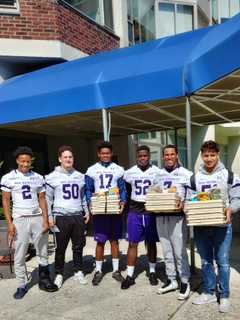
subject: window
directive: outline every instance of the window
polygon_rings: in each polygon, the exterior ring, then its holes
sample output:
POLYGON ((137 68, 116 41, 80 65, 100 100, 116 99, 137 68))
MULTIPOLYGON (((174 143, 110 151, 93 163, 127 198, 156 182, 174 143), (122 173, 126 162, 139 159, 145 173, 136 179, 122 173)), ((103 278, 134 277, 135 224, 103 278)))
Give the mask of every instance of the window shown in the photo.
POLYGON ((194 29, 194 14, 193 5, 185 5, 173 3, 160 2, 158 9, 159 9, 158 16, 158 29, 157 36, 160 37, 168 36, 174 34, 190 31, 194 29))
POLYGON ((129 44, 135 44, 145 42, 145 41, 155 39, 155 21, 154 0, 128 0, 128 24, 129 44))
POLYGON ((112 0, 63 0, 67 3, 99 24, 104 26, 112 30, 113 30, 113 15, 112 4, 112 0))
POLYGON ((212 8, 213 18, 220 23, 223 22, 233 16, 240 12, 240 0, 212 0, 212 8))
POLYGON ((0 0, 0 13, 4 13, 9 14, 13 13, 14 14, 18 14, 19 12, 19 1, 17 0, 0 0))

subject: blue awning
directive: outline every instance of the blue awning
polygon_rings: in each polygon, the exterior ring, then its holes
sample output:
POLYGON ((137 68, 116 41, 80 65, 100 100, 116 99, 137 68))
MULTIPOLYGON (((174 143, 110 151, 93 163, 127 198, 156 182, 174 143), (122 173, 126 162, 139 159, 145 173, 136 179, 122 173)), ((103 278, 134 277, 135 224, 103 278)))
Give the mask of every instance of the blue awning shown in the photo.
POLYGON ((5 125, 25 121, 42 119, 98 110, 104 108, 113 108, 113 110, 125 106, 131 107, 148 102, 174 100, 182 97, 189 96, 203 88, 232 73, 240 68, 240 14, 222 24, 149 42, 127 48, 119 49, 60 64, 14 78, 3 83, 0 87, 0 106, 1 112, 0 125, 5 125))

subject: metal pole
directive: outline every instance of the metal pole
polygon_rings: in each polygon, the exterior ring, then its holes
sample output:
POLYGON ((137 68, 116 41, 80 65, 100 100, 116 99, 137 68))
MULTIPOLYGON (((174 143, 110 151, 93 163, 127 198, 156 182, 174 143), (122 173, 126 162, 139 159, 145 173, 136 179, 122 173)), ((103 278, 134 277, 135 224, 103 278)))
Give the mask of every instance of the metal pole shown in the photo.
MULTIPOLYGON (((186 100, 186 127, 187 147, 187 157, 188 169, 192 171, 192 146, 191 127, 191 112, 190 97, 187 97, 186 100)), ((190 227, 190 248, 191 256, 190 254, 191 260, 191 272, 194 273, 195 271, 195 261, 194 242, 194 232, 193 227, 190 227)))
POLYGON ((103 135, 104 141, 108 141, 109 140, 108 137, 108 120, 107 113, 106 109, 102 109, 102 117, 103 131, 103 135))

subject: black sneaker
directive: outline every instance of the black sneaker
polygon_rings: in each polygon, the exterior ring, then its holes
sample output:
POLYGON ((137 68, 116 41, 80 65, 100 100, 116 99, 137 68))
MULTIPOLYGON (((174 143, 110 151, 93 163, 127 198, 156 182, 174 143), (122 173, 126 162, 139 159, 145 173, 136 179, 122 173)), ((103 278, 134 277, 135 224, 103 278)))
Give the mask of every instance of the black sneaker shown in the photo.
POLYGON ((124 280, 124 278, 119 270, 116 271, 112 273, 112 278, 116 280, 117 281, 122 283, 124 280))
POLYGON ((126 279, 124 279, 121 285, 121 289, 127 289, 131 286, 135 284, 135 279, 133 277, 127 276, 126 279))
POLYGON ((92 280, 92 285, 96 286, 99 285, 99 284, 101 281, 103 277, 103 273, 98 271, 97 272, 96 271, 92 280))
POLYGON ((152 286, 154 286, 158 285, 158 280, 155 272, 151 272, 149 275, 149 281, 152 286))
POLYGON ((27 286, 23 287, 20 287, 16 289, 18 290, 14 293, 13 297, 16 299, 22 299, 28 291, 28 290, 27 286))
POLYGON ((190 294, 190 284, 188 283, 182 283, 181 281, 180 286, 180 291, 178 296, 178 300, 184 300, 188 298, 190 294))

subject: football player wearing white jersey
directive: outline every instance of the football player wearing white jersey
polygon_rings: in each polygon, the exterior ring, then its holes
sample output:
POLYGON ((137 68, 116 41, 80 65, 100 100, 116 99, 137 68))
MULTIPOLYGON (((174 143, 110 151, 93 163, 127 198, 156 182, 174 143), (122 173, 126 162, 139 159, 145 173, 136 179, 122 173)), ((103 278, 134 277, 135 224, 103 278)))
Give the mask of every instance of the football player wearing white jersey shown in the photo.
POLYGON ((220 153, 219 147, 217 143, 213 141, 205 141, 201 148, 201 155, 203 163, 195 175, 191 177, 191 188, 199 192, 204 192, 215 188, 220 189, 222 198, 226 207, 225 211, 227 224, 222 226, 207 226, 201 227, 199 226, 194 228, 194 236, 197 248, 200 255, 202 264, 203 288, 203 293, 192 302, 199 305, 216 302, 217 298, 214 294, 217 287, 220 300, 219 311, 224 313, 230 311, 230 306, 229 297, 230 293, 229 284, 230 272, 229 255, 232 238, 232 227, 231 222, 232 218, 232 214, 240 209, 240 180, 237 176, 225 168, 219 157, 220 153), (214 259, 218 269, 218 276, 215 275, 214 259))
POLYGON ((72 243, 73 260, 75 279, 81 284, 87 284, 87 281, 82 271, 82 261, 83 249, 86 243, 85 234, 85 225, 89 219, 89 213, 84 193, 85 183, 84 174, 81 173, 74 169, 74 159, 72 147, 63 145, 58 149, 58 159, 60 163, 60 166, 56 167, 55 170, 45 177, 46 185, 46 196, 48 207, 50 225, 52 226, 56 225, 58 230, 55 233, 57 246, 55 253, 55 271, 56 275, 54 283, 60 288, 61 288, 63 281, 65 254, 70 238, 72 243))
POLYGON ((174 145, 166 145, 162 151, 164 165, 159 174, 154 182, 157 185, 163 190, 175 187, 177 192, 181 199, 179 202, 179 212, 165 213, 159 213, 156 218, 158 234, 161 243, 166 267, 167 281, 162 287, 158 289, 157 293, 161 294, 176 290, 178 287, 178 283, 176 279, 178 271, 180 279, 180 291, 178 297, 179 300, 184 300, 188 298, 190 293, 190 283, 189 285, 190 272, 186 247, 187 243, 187 227, 183 210, 182 210, 185 199, 186 189, 189 180, 192 174, 191 172, 180 165, 178 155, 178 148, 174 145))
POLYGON ((47 210, 47 206, 45 198, 45 185, 43 177, 31 170, 31 167, 33 154, 31 149, 27 147, 19 147, 14 154, 18 168, 10 172, 2 177, 1 182, 3 209, 8 226, 8 232, 10 239, 14 238, 15 242, 14 264, 16 277, 19 284, 17 290, 14 295, 14 299, 22 299, 28 291, 26 270, 25 263, 25 258, 30 240, 32 241, 35 247, 39 261, 39 289, 51 292, 58 290, 57 286, 54 284, 50 278, 48 263, 48 234, 49 226, 47 210), (12 199, 12 215, 10 207, 11 197, 12 199))
MULTIPOLYGON (((111 142, 103 142, 98 147, 98 154, 99 162, 88 168, 86 175, 86 195, 90 208, 91 206, 91 198, 93 193, 104 192, 112 188, 118 188, 120 197, 120 213, 122 213, 126 200, 125 184, 123 179, 124 169, 118 165, 112 162, 112 157, 113 155, 111 142)), ((112 278, 122 283, 123 278, 119 269, 119 247, 118 240, 122 238, 122 214, 116 215, 93 215, 93 224, 94 238, 97 243, 96 248, 96 271, 93 278, 92 283, 95 286, 100 283, 103 277, 102 268, 105 242, 109 241, 111 246, 111 250, 113 270, 112 278)))
POLYGON ((134 273, 134 269, 136 264, 138 243, 145 240, 147 247, 149 263, 149 280, 151 285, 158 285, 158 280, 155 271, 157 250, 156 247, 156 243, 158 239, 155 216, 146 212, 145 209, 145 200, 147 191, 159 173, 159 168, 150 164, 150 150, 148 146, 141 146, 137 148, 137 164, 125 172, 124 177, 130 200, 127 225, 127 231, 129 243, 127 257, 127 276, 121 285, 121 289, 126 289, 135 284, 134 273))

